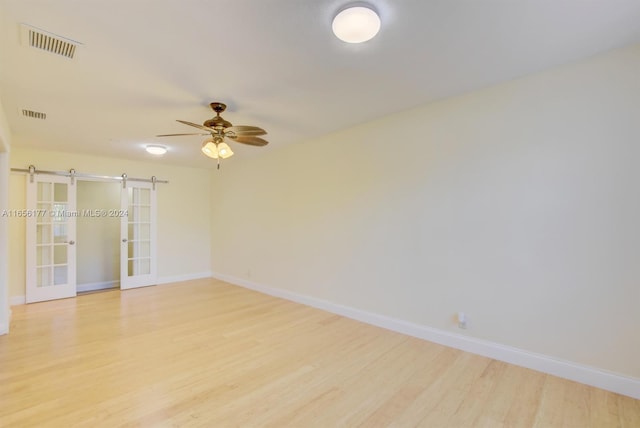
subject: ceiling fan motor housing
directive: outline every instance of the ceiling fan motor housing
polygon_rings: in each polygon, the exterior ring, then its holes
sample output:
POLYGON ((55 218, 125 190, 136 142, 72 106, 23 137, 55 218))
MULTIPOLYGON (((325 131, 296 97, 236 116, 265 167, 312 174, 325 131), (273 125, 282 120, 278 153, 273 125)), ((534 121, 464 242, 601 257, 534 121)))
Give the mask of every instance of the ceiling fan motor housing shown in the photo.
POLYGON ((221 116, 217 116, 213 118, 208 120, 203 123, 204 126, 216 129, 217 128, 225 128, 230 127, 232 126, 231 122, 224 120, 221 116))
POLYGON ((216 113, 215 117, 204 122, 203 125, 212 128, 217 129, 231 127, 232 123, 223 119, 219 114, 226 110, 226 104, 218 102, 211 102, 210 106, 216 113))

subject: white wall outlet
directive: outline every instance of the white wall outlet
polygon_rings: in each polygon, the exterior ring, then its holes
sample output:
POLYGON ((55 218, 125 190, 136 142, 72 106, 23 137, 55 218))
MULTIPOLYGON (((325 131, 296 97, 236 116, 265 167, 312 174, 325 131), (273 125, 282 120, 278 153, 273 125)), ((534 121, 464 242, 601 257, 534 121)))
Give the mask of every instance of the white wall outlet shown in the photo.
POLYGON ((463 312, 458 312, 457 316, 458 326, 461 329, 466 329, 467 327, 467 322, 468 320, 466 314, 463 312))

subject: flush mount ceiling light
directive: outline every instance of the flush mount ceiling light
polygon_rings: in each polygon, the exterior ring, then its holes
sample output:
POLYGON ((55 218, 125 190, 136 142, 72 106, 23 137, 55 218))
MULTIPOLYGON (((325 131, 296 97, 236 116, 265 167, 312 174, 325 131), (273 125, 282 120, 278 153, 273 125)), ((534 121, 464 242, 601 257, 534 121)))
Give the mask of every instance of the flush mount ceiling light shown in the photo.
POLYGON ((167 152, 167 148, 165 146, 157 145, 147 145, 145 148, 146 151, 151 154, 161 156, 159 155, 163 155, 167 152))
POLYGON ((370 40, 378 33, 381 24, 380 19, 376 12, 369 7, 359 6, 355 6, 343 10, 336 15, 332 24, 332 29, 334 33, 339 39, 348 43, 361 43, 370 40))

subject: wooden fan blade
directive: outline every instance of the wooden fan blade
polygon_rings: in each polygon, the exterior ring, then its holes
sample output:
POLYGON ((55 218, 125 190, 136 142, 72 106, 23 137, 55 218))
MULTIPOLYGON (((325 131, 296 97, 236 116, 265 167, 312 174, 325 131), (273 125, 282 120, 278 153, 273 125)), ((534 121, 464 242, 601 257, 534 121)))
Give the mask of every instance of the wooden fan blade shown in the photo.
POLYGON ((267 132, 263 129, 258 127, 252 126, 231 126, 226 128, 225 129, 225 133, 230 132, 238 136, 246 135, 248 136, 252 136, 265 135, 267 132))
POLYGON ((177 121, 186 125, 187 125, 198 128, 211 133, 215 133, 216 132, 215 129, 211 128, 201 125, 196 124, 191 122, 181 120, 177 120, 177 121))
POLYGON ((211 134, 199 133, 181 133, 177 134, 166 134, 156 135, 156 137, 163 137, 182 136, 201 135, 209 135, 211 134))
POLYGON ((229 136, 229 137, 232 141, 244 144, 246 144, 254 146, 264 146, 268 144, 268 141, 265 140, 261 138, 253 136, 248 136, 242 135, 244 136, 229 136))

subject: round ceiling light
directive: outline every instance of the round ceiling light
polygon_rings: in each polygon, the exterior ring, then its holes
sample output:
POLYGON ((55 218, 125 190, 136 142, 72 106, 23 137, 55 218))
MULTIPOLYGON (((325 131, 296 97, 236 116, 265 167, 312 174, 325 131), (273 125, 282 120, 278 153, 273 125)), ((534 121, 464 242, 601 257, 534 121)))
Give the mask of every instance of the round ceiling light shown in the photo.
POLYGON ((339 39, 348 43, 361 43, 372 39, 379 31, 381 23, 379 17, 375 11, 367 7, 358 6, 348 8, 343 10, 335 16, 332 25, 332 29, 334 33, 339 39))
POLYGON ((167 152, 167 148, 165 146, 157 145, 147 145, 145 149, 148 153, 155 155, 163 155, 167 152))

